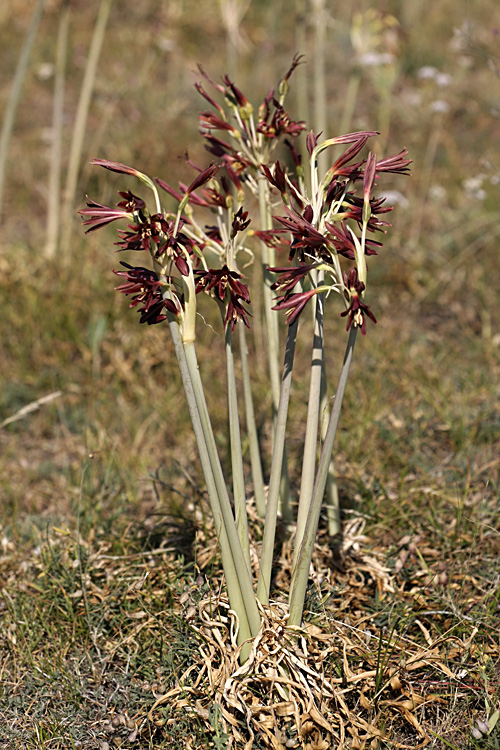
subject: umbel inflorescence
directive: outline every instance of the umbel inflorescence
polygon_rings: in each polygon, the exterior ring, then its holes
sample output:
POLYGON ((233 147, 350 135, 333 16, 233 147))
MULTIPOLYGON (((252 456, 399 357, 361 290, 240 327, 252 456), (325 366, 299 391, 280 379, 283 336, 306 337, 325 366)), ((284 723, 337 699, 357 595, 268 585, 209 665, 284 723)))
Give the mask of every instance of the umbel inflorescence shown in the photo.
MULTIPOLYGON (((190 163, 197 174, 189 186, 180 183, 177 190, 160 178, 154 182, 134 168, 98 158, 91 162, 116 172, 133 175, 153 189, 157 198, 155 183, 179 201, 176 213, 163 212, 158 198, 154 212, 149 211, 144 200, 130 191, 119 193, 122 199, 113 209, 91 201, 80 211, 89 232, 120 218, 129 224, 126 230, 118 230, 120 251, 144 251, 152 256, 152 269, 123 263, 124 270, 115 272, 127 280, 116 289, 133 299, 130 305, 138 308, 141 323, 155 324, 164 321, 171 312, 181 324, 186 313, 186 292, 207 293, 223 304, 225 324, 233 328, 239 320, 249 327, 250 294, 239 269, 240 256, 251 251, 247 245, 254 236, 274 250, 288 250, 288 265, 268 269, 278 276, 271 288, 276 292, 274 310, 284 310, 288 324, 295 322, 310 299, 321 292, 339 291, 344 297, 348 328, 354 324, 366 332, 366 318, 376 319, 363 300, 367 280, 365 256, 375 255, 383 243, 367 236, 386 231, 390 225, 383 217, 393 209, 383 199, 372 196, 376 177, 383 172, 408 174, 410 161, 405 149, 391 157, 378 160, 372 152, 366 159, 355 160, 375 131, 362 131, 322 141, 310 131, 306 142, 309 159, 310 187, 306 188, 304 162, 293 141, 306 128, 305 123, 292 120, 283 107, 290 76, 299 62, 298 56, 279 84, 278 94, 271 90, 255 114, 249 101, 226 75, 220 84, 211 81, 200 66, 201 76, 224 101, 220 105, 199 82, 195 86, 211 107, 199 114, 200 132, 216 161, 205 169, 190 163), (281 197, 283 210, 273 217, 277 227, 266 229, 260 227, 246 234, 250 219, 244 205, 247 190, 257 196, 260 181, 267 181, 272 198, 277 194, 281 197), (326 148, 343 145, 347 147, 320 179, 317 172, 317 156, 326 148), (280 141, 287 147, 292 170, 279 160, 271 164, 272 153, 280 141), (323 271, 328 281, 317 286, 313 280, 316 272, 323 271), (204 212, 211 223, 196 218, 204 212), (343 260, 352 263, 348 269, 343 267, 343 260), (355 194, 359 185, 362 195, 355 194), (214 258, 220 262, 213 268, 214 258)), ((195 306, 190 296, 188 305, 195 306)))

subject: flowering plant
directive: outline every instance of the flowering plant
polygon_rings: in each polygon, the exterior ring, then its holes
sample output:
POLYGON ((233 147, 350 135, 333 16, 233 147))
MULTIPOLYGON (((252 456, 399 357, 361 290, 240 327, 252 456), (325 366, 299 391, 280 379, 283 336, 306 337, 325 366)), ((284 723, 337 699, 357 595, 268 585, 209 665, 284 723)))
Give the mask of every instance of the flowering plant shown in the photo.
POLYGON ((293 121, 284 108, 290 78, 301 59, 296 56, 276 91, 271 90, 255 114, 251 103, 227 76, 217 84, 199 67, 202 82, 195 86, 209 106, 199 116, 201 134, 214 160, 206 169, 189 162, 196 174, 190 184, 176 187, 117 162, 94 158, 93 163, 109 170, 134 176, 153 192, 153 208, 130 191, 120 193, 121 199, 113 209, 90 200, 81 212, 88 233, 117 220, 125 220, 127 228, 118 230, 118 250, 142 253, 151 263, 137 266, 124 262, 115 273, 125 281, 115 288, 130 298, 130 307, 136 307, 142 324, 166 323, 170 330, 198 447, 221 553, 230 603, 238 618, 242 660, 249 652, 249 639, 257 635, 261 622, 260 605, 268 605, 277 518, 279 513, 291 521, 290 491, 286 483, 285 431, 298 323, 307 305, 313 308, 314 323, 311 377, 302 472, 294 539, 294 555, 289 600, 289 626, 300 626, 310 565, 341 406, 358 330, 365 336, 368 320, 377 321, 365 299, 367 288, 367 257, 376 255, 382 243, 374 238, 390 226, 385 217, 392 209, 372 193, 381 173, 408 174, 410 161, 405 150, 380 160, 371 151, 365 159, 359 154, 376 132, 366 130, 324 140, 310 131, 306 137, 307 165, 296 147, 297 136, 305 130, 305 123, 293 121), (232 499, 221 468, 196 355, 197 299, 201 293, 213 298, 220 309, 225 333, 232 478, 232 499), (244 274, 245 258, 252 260, 257 254, 251 243, 257 243, 262 267, 264 310, 274 422, 273 454, 266 498, 250 385, 245 330, 251 327, 251 296, 244 274), (348 334, 346 352, 320 456, 317 460, 323 351, 324 305, 337 293, 348 334), (234 334, 238 331, 247 427, 249 439, 253 485, 258 513, 266 517, 256 590, 252 579, 245 488, 236 384, 234 334), (318 172, 318 155, 331 147, 344 149, 323 175, 318 172), (284 312, 287 334, 283 368, 280 376, 278 316, 284 312), (249 228, 252 220, 244 204, 254 195, 259 201, 259 228, 249 228), (175 212, 163 210, 159 187, 178 203, 175 212), (288 149, 288 165, 272 158, 279 142, 288 149), (288 262, 276 263, 276 251, 288 256, 288 262), (205 212, 211 224, 199 217, 205 212))

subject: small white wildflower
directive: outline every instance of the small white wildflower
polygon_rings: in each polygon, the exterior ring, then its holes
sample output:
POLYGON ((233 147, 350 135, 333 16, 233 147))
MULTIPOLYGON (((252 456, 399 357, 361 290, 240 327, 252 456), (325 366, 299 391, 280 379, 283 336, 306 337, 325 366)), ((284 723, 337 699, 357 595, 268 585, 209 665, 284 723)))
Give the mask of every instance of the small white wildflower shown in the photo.
POLYGON ((409 206, 409 202, 407 198, 400 191, 396 190, 389 190, 384 192, 382 197, 385 198, 388 205, 398 205, 403 208, 407 208, 409 206))
POLYGON ((463 187, 468 191, 474 191, 482 187, 483 182, 485 177, 483 174, 479 174, 468 178, 463 181, 463 187))
POLYGON ((55 67, 53 63, 49 62, 43 62, 38 68, 37 73, 37 77, 42 81, 49 80, 53 76, 55 71, 55 67))
POLYGON ((462 185, 463 185, 464 190, 468 193, 474 198, 481 201, 485 199, 487 195, 486 191, 482 187, 485 176, 484 174, 479 174, 463 181, 462 185))
POLYGON ((417 73, 417 78, 424 80, 435 79, 438 74, 438 70, 433 66, 427 65, 420 68, 417 73))
POLYGON ((394 56, 389 53, 385 53, 369 52, 360 56, 359 61, 360 65, 367 67, 373 67, 381 65, 386 65, 391 64, 394 60, 394 56))
POLYGON ((447 113, 449 110, 449 105, 446 101, 442 100, 435 100, 431 103, 430 108, 433 113, 447 113))
POLYGON ((445 87, 449 85, 452 81, 452 77, 450 74, 442 72, 438 73, 435 79, 438 86, 443 87, 445 87))
POLYGON ((170 52, 174 50, 176 46, 175 40, 165 37, 161 37, 156 42, 157 46, 161 51, 166 52, 170 52))
POLYGON ((443 201, 447 196, 446 189, 441 185, 435 184, 430 186, 429 191, 429 197, 435 201, 443 201))

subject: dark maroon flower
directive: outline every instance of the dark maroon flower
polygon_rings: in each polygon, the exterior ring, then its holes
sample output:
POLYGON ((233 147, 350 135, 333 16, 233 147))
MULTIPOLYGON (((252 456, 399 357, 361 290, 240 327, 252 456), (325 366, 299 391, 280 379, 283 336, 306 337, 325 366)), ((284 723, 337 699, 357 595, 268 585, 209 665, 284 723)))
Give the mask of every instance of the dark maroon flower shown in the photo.
POLYGON ((138 310, 141 314, 140 323, 146 323, 150 325, 159 323, 166 319, 167 316, 164 311, 165 305, 161 292, 162 285, 156 273, 149 269, 141 267, 134 267, 122 261, 121 264, 127 270, 123 271, 112 271, 117 275, 125 278, 126 282, 116 287, 115 290, 132 297, 129 307, 138 307, 138 310))
POLYGON ((235 132, 235 128, 229 123, 209 110, 200 113, 199 116, 200 128, 202 132, 214 130, 224 130, 232 132, 235 132))
POLYGON ((308 134, 306 138, 306 145, 309 155, 311 156, 314 149, 317 145, 318 138, 322 134, 320 133, 316 136, 312 130, 308 133, 308 134))
POLYGON ((286 73, 282 78, 280 82, 280 87, 283 83, 287 82, 297 67, 304 62, 304 55, 296 53, 293 58, 291 65, 286 73))
POLYGON ((279 273, 280 275, 276 281, 271 285, 271 289, 278 291, 280 296, 287 296, 303 278, 309 274, 309 272, 316 268, 318 264, 313 264, 283 267, 268 267, 268 270, 274 273, 279 273))
POLYGON ((86 209, 81 209, 77 212, 84 217, 90 217, 83 221, 83 226, 87 226, 86 233, 93 231, 114 221, 120 219, 125 219, 128 221, 134 220, 134 213, 120 208, 111 208, 97 203, 89 199, 86 209))
POLYGON ((325 245, 325 237, 310 223, 312 218, 312 208, 309 204, 305 209, 302 215, 285 207, 286 217, 274 217, 293 235, 293 240, 290 249, 290 260, 292 260, 297 250, 299 251, 299 260, 303 261, 305 252, 311 254, 315 254, 321 247, 325 245))
POLYGON ((210 105, 217 109, 222 116, 225 116, 222 107, 211 97, 207 93, 203 87, 198 83, 194 83, 195 87, 200 94, 208 101, 210 105))
POLYGON ((204 290, 221 302, 226 304, 225 325, 231 324, 231 331, 238 320, 242 320, 248 329, 250 325, 247 317, 251 314, 243 307, 242 302, 249 304, 250 300, 247 286, 240 281, 242 275, 235 271, 230 271, 226 264, 220 269, 209 269, 205 271, 195 271, 196 281, 196 293, 204 290))
MULTIPOLYGON (((345 223, 342 221, 336 224, 332 224, 326 221, 325 225, 328 231, 328 239, 338 253, 344 257, 353 260, 355 257, 355 244, 353 236, 351 232, 345 223)), ((378 254, 375 248, 382 247, 382 243, 367 239, 365 242, 365 255, 370 256, 378 254)))
POLYGON ((287 325, 292 325, 298 318, 310 299, 321 290, 314 288, 309 290, 295 294, 287 295, 271 308, 278 311, 285 311, 287 325))
POLYGON ((365 145, 370 137, 376 134, 375 131, 363 131, 358 133, 354 133, 334 139, 336 143, 352 143, 336 160, 327 173, 333 176, 341 176, 353 179, 359 175, 359 171, 360 163, 354 164, 349 164, 365 145))
POLYGON ((280 165, 279 161, 276 161, 274 168, 274 175, 266 164, 261 164, 262 171, 271 185, 277 188, 279 192, 283 195, 287 193, 287 181, 286 181, 284 165, 280 165))
POLYGON ((132 213, 136 212, 141 211, 145 208, 145 201, 139 197, 134 195, 129 189, 128 191, 124 192, 119 191, 119 195, 124 199, 115 205, 119 208, 121 208, 132 213))
MULTIPOLYGON (((186 193, 187 187, 183 183, 179 183, 181 191, 175 189, 167 183, 159 178, 156 178, 155 181, 158 185, 173 197, 180 203, 183 199, 186 193)), ((189 196, 189 203, 192 204, 207 207, 209 204, 195 192, 192 192, 189 196)))
POLYGON ((248 111, 252 111, 252 106, 248 100, 243 94, 229 78, 230 77, 226 74, 223 79, 226 86, 226 96, 239 108, 248 111), (230 91, 231 95, 228 95, 230 91))
POLYGON ((220 167, 212 162, 206 169, 202 170, 186 189, 185 193, 190 194, 198 188, 210 181, 215 175, 219 171, 220 167))
MULTIPOLYGON (((357 222, 360 227, 363 221, 363 209, 364 203, 362 198, 351 193, 347 193, 345 197, 345 202, 342 209, 335 215, 340 219, 352 219, 357 222)), ((370 231, 385 231, 386 228, 391 226, 391 224, 378 218, 378 214, 388 213, 392 211, 393 207, 383 205, 386 199, 384 198, 372 198, 370 201, 371 214, 367 226, 370 231)))
POLYGON ((344 295, 350 306, 344 312, 340 313, 341 317, 348 316, 346 330, 348 331, 352 325, 359 327, 363 336, 366 335, 366 315, 375 323, 377 322, 375 317, 368 306, 362 301, 361 296, 365 288, 364 283, 359 280, 357 268, 354 267, 349 269, 348 273, 344 273, 344 295))
POLYGON ((403 158, 409 153, 405 147, 402 151, 397 154, 387 157, 378 161, 376 167, 376 172, 385 172, 397 174, 410 174, 409 166, 412 162, 412 160, 403 158))
POLYGON ((376 176, 376 169, 377 165, 376 160, 376 155, 372 152, 370 152, 366 161, 363 177, 363 199, 365 204, 369 204, 376 176))
POLYGON ((274 108, 272 115, 266 98, 265 102, 266 106, 264 110, 260 109, 259 114, 263 115, 257 124, 256 130, 268 138, 276 138, 282 135, 286 134, 294 137, 300 134, 306 127, 304 121, 293 121, 286 112, 278 100, 273 98, 272 101, 274 108))
POLYGON ((92 159, 90 163, 94 165, 101 166, 111 171, 118 172, 116 173, 126 174, 137 177, 140 179, 144 178, 144 174, 132 167, 130 167, 121 163, 103 159, 92 159))
POLYGON ((284 139, 284 143, 289 149, 294 163, 297 168, 301 168, 302 164, 302 155, 298 153, 292 141, 288 140, 289 139, 284 139))
POLYGON ((215 83, 212 79, 211 80, 200 63, 197 66, 200 73, 207 82, 214 88, 218 91, 223 94, 225 94, 225 87, 220 84, 215 83))
POLYGON ((242 305, 239 298, 231 294, 229 301, 225 318, 225 326, 230 325, 232 333, 236 324, 240 320, 242 320, 245 326, 250 330, 250 326, 248 318, 250 314, 242 305))
POLYGON ((169 224, 162 214, 155 214, 145 221, 141 221, 127 228, 131 231, 121 230, 117 230, 121 240, 115 244, 119 246, 122 251, 127 250, 135 251, 150 250, 152 246, 151 243, 158 246, 161 241, 162 235, 168 232, 169 224))
POLYGON ((285 230, 279 229, 274 229, 272 230, 250 230, 249 234, 257 237, 265 244, 269 247, 280 250, 285 246, 289 246, 291 243, 282 236, 285 230))
POLYGON ((244 231, 249 225, 251 221, 248 217, 248 212, 244 211, 242 207, 240 207, 233 217, 231 237, 233 238, 240 232, 244 231))

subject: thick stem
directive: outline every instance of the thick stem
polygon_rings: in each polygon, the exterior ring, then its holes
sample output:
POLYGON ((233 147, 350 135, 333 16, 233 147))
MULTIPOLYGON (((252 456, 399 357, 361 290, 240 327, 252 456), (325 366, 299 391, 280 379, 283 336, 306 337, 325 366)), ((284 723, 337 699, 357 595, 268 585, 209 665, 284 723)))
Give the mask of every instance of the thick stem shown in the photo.
POLYGON ((181 339, 178 325, 173 316, 169 316, 169 324, 191 420, 206 484, 214 523, 221 551, 221 555, 231 608, 236 612, 239 620, 239 626, 238 639, 240 643, 249 639, 253 634, 251 630, 238 576, 226 530, 224 526, 220 503, 200 417, 181 339))
POLYGON ((292 626, 300 626, 307 587, 309 571, 325 488, 329 468, 344 394, 352 359, 357 332, 357 327, 353 325, 350 330, 347 346, 336 394, 321 455, 313 494, 304 535, 296 564, 292 571, 292 578, 289 599, 290 614, 288 623, 292 626))
MULTIPOLYGON (((340 506, 338 492, 338 487, 335 469, 334 456, 332 452, 328 473, 326 487, 326 507, 329 536, 333 538, 340 534, 341 530, 340 515, 340 506)), ((323 362, 321 385, 320 418, 320 431, 322 444, 324 442, 328 426, 329 405, 328 400, 326 373, 323 362)))
MULTIPOLYGON (((294 549, 293 563, 295 564, 302 540, 310 506, 314 484, 314 479, 317 456, 318 432, 321 392, 321 382, 323 359, 323 339, 324 293, 315 296, 316 305, 314 327, 310 383, 306 428, 302 470, 294 549)), ((324 273, 318 279, 318 284, 323 282, 324 273)))
POLYGON ((248 436, 253 487, 257 511, 260 517, 264 518, 266 510, 266 505, 261 457, 252 395, 245 329, 243 325, 240 325, 239 331, 240 354, 246 421, 246 425, 248 436))
POLYGON ((258 600, 263 604, 267 604, 269 600, 270 585, 279 500, 279 494, 284 456, 286 426, 297 331, 297 321, 289 326, 284 361, 283 373, 277 417, 269 488, 265 522, 263 543, 257 592, 258 600))
POLYGON ((192 384, 195 401, 199 415, 218 496, 223 523, 229 542, 246 610, 251 633, 254 637, 259 629, 261 620, 252 584, 250 573, 238 535, 231 506, 224 479, 206 403, 193 341, 184 344, 186 362, 192 384))
POLYGON ((231 461, 233 485, 233 493, 236 525, 240 541, 249 570, 251 570, 249 546, 248 521, 247 516, 241 441, 234 363, 233 343, 231 327, 228 323, 226 328, 225 341, 227 373, 228 403, 231 461))
MULTIPOLYGON (((281 385, 280 385, 279 362, 279 340, 278 317, 272 309, 273 303, 273 294, 271 287, 273 280, 268 268, 275 266, 275 257, 274 250, 262 242, 261 247, 263 278, 263 292, 267 339, 271 393, 273 408, 273 419, 276 432, 276 417, 279 407, 281 385)), ((259 199, 259 214, 260 224, 263 230, 272 229, 272 223, 269 186, 265 178, 260 178, 258 183, 259 199)), ((281 488, 280 493, 282 517, 287 521, 291 520, 290 496, 286 450, 285 445, 282 463, 281 488)))
MULTIPOLYGON (((273 294, 271 288, 273 281, 271 273, 267 270, 268 266, 272 267, 275 263, 274 251, 262 241, 261 246, 264 298, 264 312, 266 324, 269 365, 270 381, 274 416, 277 412, 279 403, 280 391, 279 356, 279 342, 278 317, 272 309, 273 305, 273 294)), ((268 230, 272 228, 269 200, 269 191, 267 182, 263 177, 258 180, 259 194, 259 213, 260 225, 263 230, 268 230)))

